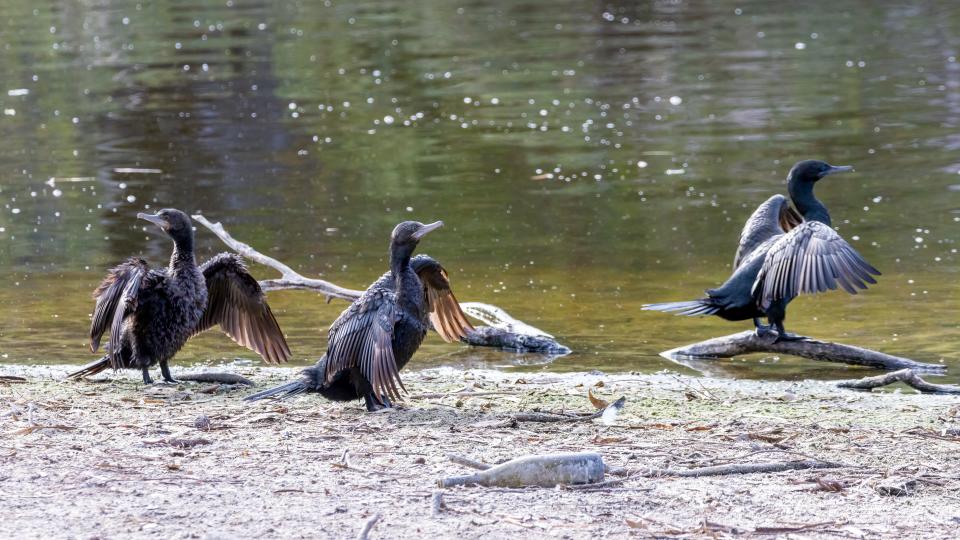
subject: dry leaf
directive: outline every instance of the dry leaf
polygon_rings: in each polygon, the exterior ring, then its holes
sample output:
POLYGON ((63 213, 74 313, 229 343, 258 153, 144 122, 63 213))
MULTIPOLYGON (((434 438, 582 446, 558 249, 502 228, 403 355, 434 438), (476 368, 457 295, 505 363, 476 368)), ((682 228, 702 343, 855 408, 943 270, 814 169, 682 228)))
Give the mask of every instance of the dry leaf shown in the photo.
POLYGON ((707 425, 695 426, 687 428, 686 427, 686 431, 705 431, 712 430, 715 426, 716 428, 716 424, 711 424, 707 425))
POLYGON ((844 485, 840 482, 836 480, 820 477, 815 480, 819 490, 823 491, 834 492, 841 492, 845 489, 844 485))
POLYGON ((592 389, 588 389, 588 397, 591 403, 597 410, 604 409, 609 406, 609 402, 593 395, 592 389))

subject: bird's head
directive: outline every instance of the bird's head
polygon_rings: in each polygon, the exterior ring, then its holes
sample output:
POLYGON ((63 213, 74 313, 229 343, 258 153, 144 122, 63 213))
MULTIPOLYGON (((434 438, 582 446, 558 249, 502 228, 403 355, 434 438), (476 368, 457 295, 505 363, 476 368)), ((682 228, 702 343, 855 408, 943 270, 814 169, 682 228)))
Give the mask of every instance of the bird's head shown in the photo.
POLYGON ((439 221, 429 224, 425 224, 415 221, 404 221, 397 225, 394 229, 391 235, 391 252, 401 256, 410 257, 421 239, 429 233, 443 226, 443 222, 439 221))
POLYGON ((833 166, 823 161, 815 160, 805 160, 797 163, 793 166, 788 174, 787 179, 788 183, 793 182, 805 182, 814 183, 827 176, 836 173, 853 171, 853 166, 833 166))
POLYGON ((179 243, 192 241, 193 236, 192 221, 186 213, 176 209, 163 209, 155 214, 138 213, 137 217, 155 224, 176 242, 179 243))

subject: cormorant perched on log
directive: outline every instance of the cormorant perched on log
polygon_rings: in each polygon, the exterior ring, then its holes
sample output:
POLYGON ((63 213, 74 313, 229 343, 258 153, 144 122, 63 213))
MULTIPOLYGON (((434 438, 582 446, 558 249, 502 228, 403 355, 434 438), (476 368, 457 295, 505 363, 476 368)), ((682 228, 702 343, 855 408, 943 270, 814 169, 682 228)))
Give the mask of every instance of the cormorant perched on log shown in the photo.
POLYGON ((109 328, 110 336, 106 356, 70 374, 68 378, 78 379, 111 368, 141 369, 145 385, 152 383, 148 368, 158 363, 164 381, 175 382, 169 371, 168 362, 182 347, 189 338, 219 324, 222 330, 236 342, 256 352, 266 361, 272 363, 285 362, 290 356, 290 350, 258 283, 249 273, 238 254, 221 253, 200 266, 195 263, 192 221, 185 213, 174 209, 162 209, 155 215, 139 213, 136 217, 152 222, 173 239, 174 247, 168 268, 151 270, 143 259, 133 257, 111 270, 93 294, 96 304, 90 331, 90 350, 96 353, 102 336, 109 328))
POLYGON ((714 315, 733 321, 752 319, 759 335, 771 329, 760 324, 759 317, 765 316, 778 333, 776 341, 802 339, 785 331, 783 323, 787 304, 799 294, 822 292, 840 287, 852 294, 876 282, 872 275, 880 275, 879 271, 865 261, 832 227, 828 210, 813 194, 815 183, 828 175, 853 170, 848 166, 832 166, 822 161, 806 160, 794 165, 787 176, 788 192, 796 210, 791 208, 785 197, 777 194, 761 204, 745 224, 734 261, 734 272, 720 288, 707 290, 707 297, 698 300, 644 305, 643 310, 676 312, 681 315, 714 315))
POLYGON ((408 220, 396 226, 391 235, 390 254, 390 270, 376 281, 336 319, 329 329, 327 352, 314 366, 303 371, 300 379, 250 396, 245 400, 257 400, 271 397, 284 398, 306 392, 319 393, 330 400, 345 401, 363 398, 368 412, 391 406, 391 400, 399 399, 402 383, 398 374, 420 346, 431 324, 446 342, 458 341, 472 329, 451 290, 445 269, 435 260, 425 255, 411 257, 420 240, 427 234, 443 225, 440 221, 428 225, 408 220))

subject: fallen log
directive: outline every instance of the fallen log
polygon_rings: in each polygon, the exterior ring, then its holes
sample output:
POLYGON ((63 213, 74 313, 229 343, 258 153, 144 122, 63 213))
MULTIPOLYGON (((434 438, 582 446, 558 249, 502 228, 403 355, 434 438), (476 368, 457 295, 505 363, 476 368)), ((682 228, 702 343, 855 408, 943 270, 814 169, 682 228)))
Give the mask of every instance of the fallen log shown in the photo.
POLYGON ((867 377, 857 380, 838 382, 837 387, 860 390, 869 390, 901 382, 923 393, 934 394, 960 394, 960 386, 935 384, 926 381, 920 377, 911 369, 904 369, 877 376, 867 377))
POLYGON ((662 352, 661 356, 673 360, 681 360, 687 358, 726 358, 751 353, 766 353, 787 354, 815 360, 841 363, 890 370, 897 370, 907 368, 925 372, 942 372, 946 370, 946 365, 919 362, 909 359, 855 346, 822 341, 806 338, 799 340, 774 342, 776 334, 759 336, 753 331, 746 331, 735 334, 716 338, 662 352))
POLYGON ((649 477, 690 477, 694 478, 708 476, 716 476, 738 474, 770 473, 797 470, 819 469, 844 467, 845 465, 837 463, 809 459, 805 460, 783 462, 761 463, 732 464, 686 469, 653 469, 642 472, 640 476, 649 477))
MULTIPOLYGON (((462 340, 467 345, 490 347, 517 352, 534 352, 552 355, 562 355, 570 353, 570 349, 560 344, 550 335, 511 317, 503 310, 495 306, 472 302, 460 304, 465 313, 486 323, 488 327, 477 327, 462 340)), ((258 281, 264 291, 291 289, 312 290, 325 296, 328 302, 335 298, 353 302, 362 295, 364 291, 345 288, 324 280, 306 277, 274 258, 261 253, 247 244, 233 238, 220 223, 210 222, 205 216, 197 214, 192 216, 194 220, 207 228, 229 247, 242 256, 279 272, 282 277, 258 281)))

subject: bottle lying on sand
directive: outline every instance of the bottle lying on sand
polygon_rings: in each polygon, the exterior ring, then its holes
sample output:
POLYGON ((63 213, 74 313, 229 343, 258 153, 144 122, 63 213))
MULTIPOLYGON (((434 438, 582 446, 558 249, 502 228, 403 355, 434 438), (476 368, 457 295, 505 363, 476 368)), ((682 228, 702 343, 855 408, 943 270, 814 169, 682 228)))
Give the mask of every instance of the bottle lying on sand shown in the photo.
POLYGON ((492 487, 505 487, 516 488, 529 486, 552 487, 557 485, 590 484, 603 481, 605 468, 601 457, 598 453, 577 453, 527 456, 511 460, 485 470, 469 475, 451 477, 439 480, 438 485, 445 488, 461 485, 476 485, 492 487))

